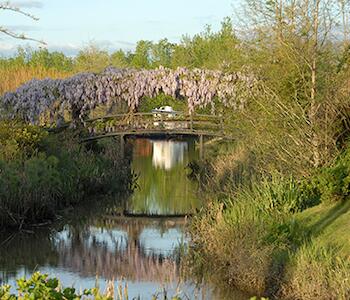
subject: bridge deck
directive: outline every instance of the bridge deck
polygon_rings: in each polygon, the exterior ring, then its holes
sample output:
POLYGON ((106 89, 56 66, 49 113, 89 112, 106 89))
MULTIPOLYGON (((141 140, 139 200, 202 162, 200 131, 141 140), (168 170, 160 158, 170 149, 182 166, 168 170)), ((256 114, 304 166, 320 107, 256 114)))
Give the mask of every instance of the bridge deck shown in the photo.
POLYGON ((81 140, 84 142, 108 137, 119 136, 200 136, 229 138, 225 133, 223 121, 220 116, 194 114, 190 115, 182 113, 169 114, 168 112, 162 113, 145 113, 123 114, 111 115, 85 121, 91 135, 81 140))
POLYGON ((215 137, 230 138, 222 134, 213 132, 203 131, 181 130, 161 130, 163 129, 155 130, 157 129, 149 130, 144 130, 134 130, 105 133, 91 136, 86 138, 82 139, 82 142, 85 142, 109 137, 122 136, 138 136, 157 137, 180 136, 200 136, 215 137))

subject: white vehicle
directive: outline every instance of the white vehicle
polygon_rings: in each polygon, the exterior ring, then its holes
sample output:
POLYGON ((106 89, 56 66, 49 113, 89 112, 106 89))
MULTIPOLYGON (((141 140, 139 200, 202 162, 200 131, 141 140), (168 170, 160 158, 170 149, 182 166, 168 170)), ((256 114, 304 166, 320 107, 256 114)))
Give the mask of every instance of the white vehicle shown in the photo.
MULTIPOLYGON (((152 113, 154 113, 154 117, 158 119, 159 120, 159 118, 164 117, 164 119, 166 119, 174 117, 177 114, 171 106, 162 106, 158 108, 152 110, 152 113)), ((157 127, 161 125, 163 126, 167 129, 173 129, 174 125, 173 123, 166 122, 162 122, 162 124, 158 121, 156 121, 152 124, 157 127)))
POLYGON ((153 113, 160 113, 155 115, 158 117, 160 117, 161 113, 169 113, 164 116, 171 117, 176 114, 176 113, 172 107, 170 106, 163 106, 152 110, 153 113))

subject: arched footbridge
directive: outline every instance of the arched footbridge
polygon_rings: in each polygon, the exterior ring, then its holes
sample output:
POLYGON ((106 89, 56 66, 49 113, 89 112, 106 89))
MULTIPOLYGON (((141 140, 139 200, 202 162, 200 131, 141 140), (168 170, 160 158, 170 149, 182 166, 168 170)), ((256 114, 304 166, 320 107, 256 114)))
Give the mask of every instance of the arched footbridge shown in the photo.
POLYGON ((198 138, 201 152, 203 149, 203 138, 211 139, 215 138, 226 139, 233 139, 227 134, 222 116, 202 114, 188 114, 181 112, 156 112, 143 112, 111 115, 90 119, 85 122, 85 125, 88 129, 89 135, 81 140, 86 142, 109 137, 114 137, 119 136, 123 145, 126 138, 131 136, 140 137, 181 137, 188 136, 198 138))

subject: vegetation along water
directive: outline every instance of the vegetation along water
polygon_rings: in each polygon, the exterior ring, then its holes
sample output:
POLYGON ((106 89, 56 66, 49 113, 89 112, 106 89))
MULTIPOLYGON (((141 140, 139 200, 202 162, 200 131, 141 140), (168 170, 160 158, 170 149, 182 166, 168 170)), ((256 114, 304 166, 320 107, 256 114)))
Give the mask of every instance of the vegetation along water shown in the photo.
MULTIPOLYGON (((225 18, 216 32, 209 26, 194 36, 185 35, 177 44, 165 39, 156 41, 139 40, 134 50, 109 52, 92 44, 73 56, 45 49, 19 48, 16 54, 0 59, 0 299, 250 299, 350 299, 350 87, 349 3, 345 1, 274 1, 244 0, 237 6, 234 19, 225 18)), ((0 10, 13 10, 8 3, 0 6, 0 10)), ((0 26, 0 32, 11 35, 11 31, 0 26)))

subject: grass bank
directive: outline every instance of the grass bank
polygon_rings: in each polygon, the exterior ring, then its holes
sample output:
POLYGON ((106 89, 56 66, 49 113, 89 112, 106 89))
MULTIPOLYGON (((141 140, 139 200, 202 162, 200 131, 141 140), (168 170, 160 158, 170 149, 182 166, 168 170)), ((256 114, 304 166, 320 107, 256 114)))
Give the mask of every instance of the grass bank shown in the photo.
POLYGON ((35 223, 54 218, 60 210, 78 204, 92 196, 115 193, 128 193, 132 183, 132 178, 128 160, 121 157, 118 141, 108 140, 87 144, 79 144, 79 131, 73 132, 63 132, 59 134, 50 134, 38 127, 14 121, 0 123, 0 227, 21 227, 27 224, 35 223))
MULTIPOLYGON (((206 279, 223 288, 237 288, 253 295, 264 296, 273 299, 350 299, 350 218, 349 177, 350 173, 349 148, 334 161, 333 165, 317 170, 311 177, 296 179, 275 174, 266 175, 247 183, 234 186, 230 192, 227 186, 218 198, 217 194, 211 197, 212 201, 193 221, 191 230, 192 242, 189 258, 189 264, 195 274, 206 279)), ((219 177, 213 179, 218 181, 219 177)))

